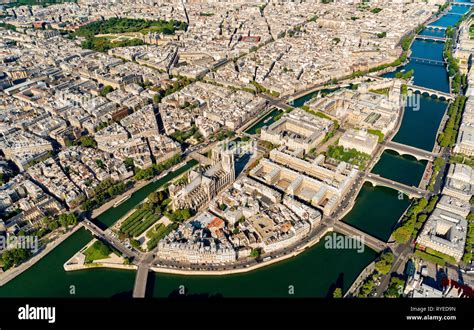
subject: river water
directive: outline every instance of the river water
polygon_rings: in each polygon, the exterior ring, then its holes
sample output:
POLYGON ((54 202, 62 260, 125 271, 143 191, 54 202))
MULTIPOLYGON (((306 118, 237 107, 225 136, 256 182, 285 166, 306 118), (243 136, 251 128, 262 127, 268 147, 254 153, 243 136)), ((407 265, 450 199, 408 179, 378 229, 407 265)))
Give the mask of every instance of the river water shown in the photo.
MULTIPOLYGON (((342 220, 374 236, 387 241, 396 223, 409 205, 405 196, 399 194, 394 190, 383 187, 373 187, 367 182, 357 198, 355 208, 342 220)), ((393 141, 430 151, 433 149, 440 124, 447 107, 447 102, 432 97, 415 94, 407 99, 402 124, 393 141)), ((410 156, 401 156, 395 152, 385 151, 378 162, 373 168, 372 172, 393 180, 409 185, 417 186, 421 180, 427 161, 418 161, 410 156)), ((414 70, 413 84, 445 92, 450 92, 449 80, 445 65, 424 63, 419 60, 411 60, 408 64, 399 68, 394 72, 386 74, 383 77, 394 77, 396 72, 414 70)), ((444 43, 435 41, 415 40, 412 45, 410 57, 440 61, 443 61, 443 54, 444 43)), ((446 27, 455 25, 462 16, 447 14, 430 25, 446 27)), ((436 30, 428 26, 419 34, 439 37, 443 37, 445 32, 441 30, 436 30)), ((470 7, 453 5, 449 13, 466 13, 470 7)))

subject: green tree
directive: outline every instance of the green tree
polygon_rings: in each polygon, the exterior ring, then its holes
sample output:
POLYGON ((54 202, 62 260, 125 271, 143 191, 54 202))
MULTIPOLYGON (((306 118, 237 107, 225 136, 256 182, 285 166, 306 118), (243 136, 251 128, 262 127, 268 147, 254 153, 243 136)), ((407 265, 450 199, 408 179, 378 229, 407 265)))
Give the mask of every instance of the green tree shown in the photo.
POLYGON ((333 298, 340 298, 344 297, 342 295, 342 289, 340 288, 336 288, 333 292, 333 298))
POLYGON ((104 168, 105 165, 104 164, 102 160, 100 159, 96 159, 96 161, 95 161, 97 166, 100 168, 104 168))
MULTIPOLYGON (((112 86, 106 85, 108 86, 104 86, 100 92, 99 95, 105 97, 106 95, 114 90, 112 86)), ((89 47, 84 47, 87 48, 89 47)))
POLYGON ((399 298, 401 295, 403 291, 405 285, 405 281, 403 279, 393 276, 392 276, 390 280, 390 282, 389 286, 387 290, 384 294, 385 297, 392 298, 399 298))
POLYGON ((15 248, 13 249, 9 249, 2 253, 2 258, 3 266, 4 270, 8 269, 14 266, 16 266, 25 261, 32 255, 31 251, 27 249, 19 248, 15 248))
POLYGON ((134 168, 134 162, 132 158, 126 158, 123 163, 124 163, 125 167, 126 165, 127 170, 133 170, 134 168))
POLYGON ((140 244, 138 240, 134 239, 130 239, 130 242, 131 246, 137 249, 140 249, 140 244))
POLYGON ((390 270, 393 262, 394 261, 394 257, 393 253, 389 252, 386 252, 381 255, 379 259, 375 264, 375 268, 379 273, 384 275, 389 273, 390 270))
POLYGON ((97 147, 97 143, 92 136, 86 135, 84 136, 83 136, 79 139, 79 143, 82 147, 86 147, 93 148, 97 147))
POLYGON ((256 258, 260 256, 261 254, 261 250, 258 248, 253 248, 251 251, 250 256, 254 258, 256 258))
POLYGON ((51 220, 48 224, 47 226, 49 230, 53 231, 57 229, 58 227, 59 229, 59 225, 58 221, 54 220, 51 220))
POLYGON ((67 228, 68 224, 67 223, 67 218, 66 214, 61 214, 58 219, 60 224, 63 228, 67 228))
POLYGON ((74 226, 76 225, 78 221, 77 217, 75 213, 71 213, 67 214, 66 220, 68 225, 70 226, 74 226))

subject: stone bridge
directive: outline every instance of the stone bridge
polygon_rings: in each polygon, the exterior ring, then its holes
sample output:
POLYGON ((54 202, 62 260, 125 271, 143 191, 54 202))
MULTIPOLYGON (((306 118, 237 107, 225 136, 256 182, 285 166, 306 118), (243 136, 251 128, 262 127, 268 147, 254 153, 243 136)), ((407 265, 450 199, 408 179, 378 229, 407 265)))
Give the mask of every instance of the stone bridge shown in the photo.
POLYGON ((410 186, 385 178, 384 178, 377 174, 370 173, 365 176, 364 181, 369 182, 374 186, 384 186, 402 192, 410 198, 420 198, 428 194, 428 192, 424 190, 414 186, 410 186))
POLYGON ((474 3, 470 2, 453 2, 453 5, 466 6, 474 6, 474 3))
POLYGON ((406 86, 408 90, 414 92, 418 92, 422 94, 427 94, 432 97, 443 98, 447 100, 454 100, 454 95, 452 94, 439 91, 415 85, 410 84, 406 86))
POLYGON ((410 146, 392 141, 388 141, 383 144, 385 150, 392 150, 396 152, 401 155, 409 155, 415 157, 418 161, 421 160, 434 161, 438 154, 411 146, 410 146))
POLYGON ((135 279, 134 287, 133 292, 133 298, 144 298, 146 293, 146 289, 149 270, 149 265, 147 264, 139 264, 135 279))
POLYGON ((447 28, 442 26, 430 25, 428 25, 427 28, 435 30, 447 30, 447 28))

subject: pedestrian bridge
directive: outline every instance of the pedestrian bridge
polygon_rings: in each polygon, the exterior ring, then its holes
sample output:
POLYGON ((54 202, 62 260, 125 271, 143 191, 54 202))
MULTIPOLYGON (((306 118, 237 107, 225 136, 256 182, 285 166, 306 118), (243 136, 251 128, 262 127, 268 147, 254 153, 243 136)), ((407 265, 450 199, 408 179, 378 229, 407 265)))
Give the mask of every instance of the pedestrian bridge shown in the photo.
POLYGON ((424 35, 416 35, 415 39, 427 40, 441 42, 446 42, 447 39, 444 37, 440 37, 424 35))
POLYGON ((414 57, 410 56, 409 58, 411 62, 412 61, 427 64, 443 66, 447 63, 443 60, 443 61, 431 59, 425 58, 414 57))
POLYGON ((147 264, 139 264, 135 279, 134 287, 133 292, 133 298, 144 298, 146 293, 147 280, 149 271, 149 265, 147 264))
POLYGON ((334 222, 333 226, 333 230, 341 234, 351 237, 358 238, 362 239, 364 244, 377 252, 380 252, 386 249, 387 244, 379 239, 349 225, 339 220, 334 222))
POLYGON ((384 186, 402 192, 410 198, 420 198, 426 195, 427 191, 414 186, 410 186, 388 179, 384 178, 377 174, 370 173, 366 175, 364 180, 371 183, 374 186, 384 186))
POLYGON ((385 150, 392 150, 396 152, 401 155, 409 155, 415 157, 418 161, 422 160, 433 161, 439 155, 435 153, 414 147, 392 141, 388 141, 383 144, 385 150))
POLYGON ((417 92, 423 95, 427 94, 428 95, 432 97, 436 97, 441 99, 443 98, 446 100, 454 100, 454 97, 455 98, 453 94, 443 92, 424 87, 411 84, 408 84, 407 87, 408 90, 416 93, 417 92))

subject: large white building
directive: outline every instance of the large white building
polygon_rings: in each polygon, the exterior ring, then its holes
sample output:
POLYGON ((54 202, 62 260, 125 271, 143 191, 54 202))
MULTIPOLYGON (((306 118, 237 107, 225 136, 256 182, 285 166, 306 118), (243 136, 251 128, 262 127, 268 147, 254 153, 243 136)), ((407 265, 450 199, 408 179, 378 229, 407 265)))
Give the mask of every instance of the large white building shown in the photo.
POLYGON ((387 134, 395 129, 400 115, 400 83, 392 80, 383 81, 372 84, 361 84, 358 90, 340 89, 323 98, 314 98, 306 104, 311 110, 321 112, 328 116, 337 120, 343 126, 348 126, 363 129, 372 129, 381 131, 383 134, 387 134), (388 95, 372 92, 377 90, 387 91, 388 95))
POLYGON ((469 201, 471 197, 474 193, 474 171, 472 167, 462 164, 450 164, 445 185, 443 189, 443 194, 451 196, 465 201, 469 201))
POLYGON ((192 221, 181 225, 176 231, 171 233, 164 239, 159 242, 158 247, 157 257, 163 260, 167 260, 189 264, 218 264, 236 261, 237 253, 231 244, 223 234, 222 230, 224 227, 224 221, 208 212, 204 212, 196 216, 192 221))
POLYGON ((343 134, 339 140, 339 144, 345 148, 350 149, 355 149, 361 152, 371 155, 375 150, 377 146, 378 140, 378 136, 369 133, 365 130, 361 130, 349 129, 343 134))
POLYGON ((460 261, 463 255, 467 232, 467 222, 465 218, 457 214, 438 208, 436 208, 425 223, 421 232, 416 241, 422 246, 427 247, 442 253, 454 257, 455 261, 460 261))
MULTIPOLYGON (((464 154, 470 156, 474 155, 474 96, 469 96, 466 101, 461 123, 454 151, 458 153, 464 154)), ((472 94, 472 89, 473 88, 469 87, 468 92, 472 94)), ((472 76, 471 74, 468 76, 474 78, 474 71, 472 76)), ((472 81, 470 79, 469 86, 472 85, 472 81)), ((468 93, 465 94, 469 95, 468 93)))
POLYGON ((457 198, 450 196, 446 195, 442 195, 437 205, 437 208, 451 212, 459 215, 465 217, 470 213, 470 210, 471 206, 469 201, 461 200, 457 198))
POLYGON ((48 152, 53 150, 52 143, 42 138, 23 130, 16 130, 6 134, 0 135, 0 148, 7 159, 11 159, 22 171, 27 165, 29 161, 45 156, 48 152))
POLYGON ((319 155, 312 163, 279 150, 273 149, 270 154, 270 160, 266 159, 262 159, 256 167, 250 171, 250 175, 264 182, 269 185, 274 186, 287 193, 298 197, 322 209, 324 214, 328 215, 332 213, 355 181, 357 174, 357 170, 353 169, 349 170, 346 162, 342 162, 336 167, 330 167, 324 164, 324 155, 319 155))
POLYGON ((290 113, 284 115, 281 119, 267 127, 263 127, 261 130, 261 139, 270 142, 275 145, 283 145, 292 150, 302 150, 306 153, 323 141, 327 132, 331 129, 334 123, 330 120, 312 115, 301 109, 295 109, 290 113))

